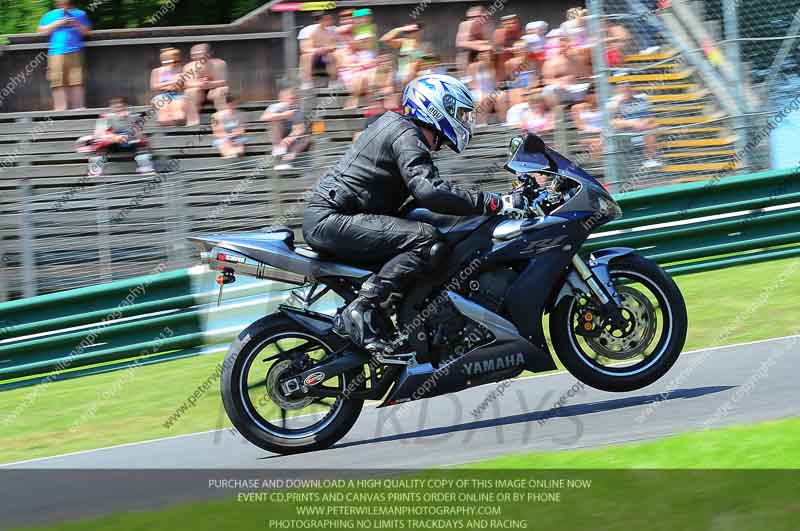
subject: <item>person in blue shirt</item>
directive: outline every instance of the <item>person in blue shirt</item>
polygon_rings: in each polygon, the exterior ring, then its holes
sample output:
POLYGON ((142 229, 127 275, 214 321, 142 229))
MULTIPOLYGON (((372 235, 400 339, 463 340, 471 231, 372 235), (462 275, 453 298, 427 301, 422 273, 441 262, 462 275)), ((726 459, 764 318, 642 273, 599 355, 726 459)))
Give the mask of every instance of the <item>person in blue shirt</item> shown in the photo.
POLYGON ((85 12, 72 6, 70 0, 56 0, 54 9, 45 14, 41 19, 38 31, 49 36, 48 69, 48 78, 51 84, 55 111, 60 111, 69 108, 83 108, 85 99, 82 51, 84 47, 84 38, 89 34, 91 26, 89 19, 85 12))

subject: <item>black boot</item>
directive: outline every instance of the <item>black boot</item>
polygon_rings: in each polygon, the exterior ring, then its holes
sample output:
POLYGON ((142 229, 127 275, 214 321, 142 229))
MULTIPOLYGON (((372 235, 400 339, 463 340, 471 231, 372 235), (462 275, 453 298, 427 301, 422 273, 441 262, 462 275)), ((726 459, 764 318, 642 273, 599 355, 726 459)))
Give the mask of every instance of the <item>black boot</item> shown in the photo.
POLYGON ((341 336, 347 336, 354 344, 374 353, 388 353, 390 349, 390 341, 382 336, 381 329, 379 324, 380 318, 378 305, 388 299, 391 292, 391 285, 374 276, 364 282, 357 298, 346 307, 334 320, 334 332, 341 336))

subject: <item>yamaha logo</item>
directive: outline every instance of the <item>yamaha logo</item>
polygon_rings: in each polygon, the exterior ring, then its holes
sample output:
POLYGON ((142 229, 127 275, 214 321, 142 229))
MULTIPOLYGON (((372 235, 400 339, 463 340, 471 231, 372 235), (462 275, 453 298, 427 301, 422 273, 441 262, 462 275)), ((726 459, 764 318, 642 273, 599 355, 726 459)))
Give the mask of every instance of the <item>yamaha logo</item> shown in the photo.
POLYGON ((473 376, 492 372, 510 368, 520 366, 525 364, 525 358, 522 353, 518 353, 505 356, 500 358, 488 359, 464 364, 464 370, 468 376, 473 376))

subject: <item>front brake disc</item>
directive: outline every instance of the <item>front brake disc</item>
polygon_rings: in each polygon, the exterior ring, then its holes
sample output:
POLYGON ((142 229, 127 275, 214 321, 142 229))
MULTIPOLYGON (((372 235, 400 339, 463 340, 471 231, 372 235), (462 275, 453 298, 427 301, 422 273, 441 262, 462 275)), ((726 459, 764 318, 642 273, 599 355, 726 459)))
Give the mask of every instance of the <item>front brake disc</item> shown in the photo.
POLYGON ((627 286, 622 286, 617 289, 622 299, 621 312, 626 322, 626 330, 616 330, 607 325, 598 337, 585 339, 593 351, 599 355, 614 360, 627 360, 643 354, 649 346, 655 336, 657 324, 656 317, 656 311, 651 302, 644 294, 637 290, 627 286))

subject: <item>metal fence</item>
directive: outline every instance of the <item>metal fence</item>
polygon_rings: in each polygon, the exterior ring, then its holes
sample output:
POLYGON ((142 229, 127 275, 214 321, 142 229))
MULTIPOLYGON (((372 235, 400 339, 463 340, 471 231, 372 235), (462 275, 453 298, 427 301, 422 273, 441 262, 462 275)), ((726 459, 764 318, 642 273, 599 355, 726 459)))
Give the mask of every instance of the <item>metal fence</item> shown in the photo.
POLYGON ((797 89, 800 85, 797 42, 800 31, 800 1, 706 0, 589 0, 588 30, 600 49, 597 57, 613 57, 614 49, 622 43, 626 57, 622 64, 599 65, 595 72, 603 102, 619 95, 622 83, 631 85, 637 95, 649 100, 656 129, 645 132, 622 129, 614 125, 615 109, 607 105, 604 110, 609 127, 603 132, 606 140, 604 166, 607 174, 616 174, 631 187, 647 173, 642 171, 642 163, 647 157, 647 136, 654 137, 661 166, 654 171, 663 175, 679 173, 684 180, 714 179, 725 175, 765 169, 795 167, 800 159, 800 151, 790 139, 797 134, 798 104, 797 89), (620 26, 628 34, 627 39, 619 39, 620 26))

